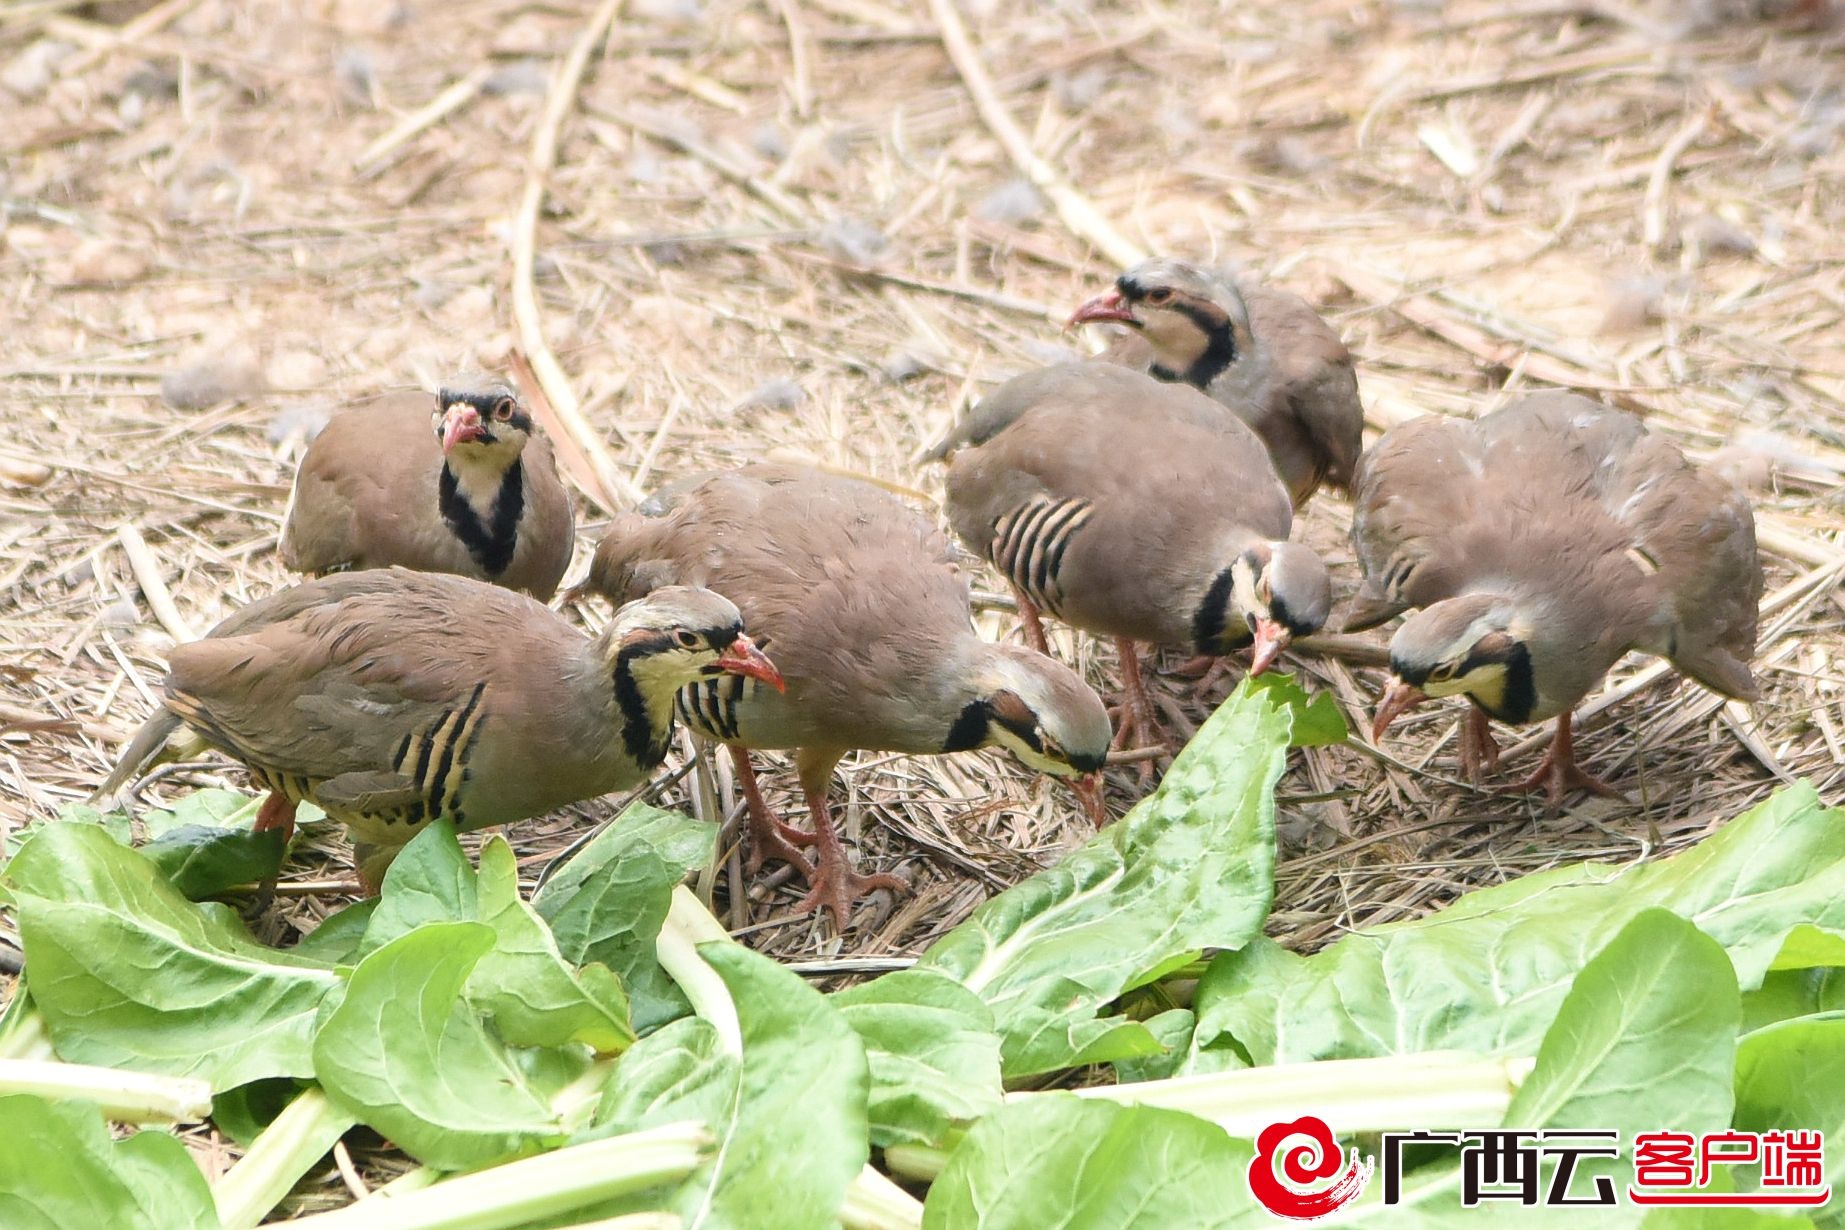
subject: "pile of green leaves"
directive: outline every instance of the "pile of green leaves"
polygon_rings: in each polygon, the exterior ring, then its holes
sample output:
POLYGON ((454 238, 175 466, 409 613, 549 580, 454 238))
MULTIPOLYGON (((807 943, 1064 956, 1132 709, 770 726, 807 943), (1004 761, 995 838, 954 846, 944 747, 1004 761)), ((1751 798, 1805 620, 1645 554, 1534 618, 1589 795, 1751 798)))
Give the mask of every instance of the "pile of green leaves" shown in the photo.
MULTIPOLYGON (((1249 1124, 1320 1112, 1344 1136, 1386 1127, 1518 1126, 1636 1130, 1796 1127, 1845 1133, 1845 819, 1805 788, 1787 789, 1678 857, 1638 867, 1577 864, 1473 894, 1422 920, 1358 932, 1307 958, 1263 938, 1274 885, 1274 791, 1291 744, 1342 738, 1337 712, 1281 679, 1241 686, 1177 759, 1156 793, 1054 866, 989 901, 908 968, 829 995, 723 936, 679 883, 712 856, 712 830, 678 814, 634 807, 522 899, 511 849, 496 837, 472 865, 450 831, 432 827, 396 860, 379 899, 342 910, 292 950, 259 945, 228 906, 192 900, 264 872, 246 813, 211 795, 212 831, 136 848, 108 817, 39 827, 4 866, 0 887, 25 943, 29 986, 0 1022, 0 1054, 41 1027, 61 1060, 208 1080, 218 1127, 255 1145, 241 1168, 288 1150, 272 1174, 208 1187, 178 1142, 156 1129, 112 1141, 94 1107, 28 1095, 0 1096, 0 1132, 33 1145, 29 1164, 0 1167, 0 1226, 198 1228, 252 1225, 350 1124, 366 1124, 442 1179, 427 1194, 505 1174, 548 1200, 438 1225, 561 1226, 652 1210, 697 1227, 1101 1228, 1272 1225, 1248 1193, 1249 1124), (1477 1125, 1444 1121, 1422 1074, 1426 1051, 1536 1062, 1515 1093, 1503 1085, 1477 1125), (518 1168, 654 1140, 693 1124, 703 1151, 571 1194, 518 1168), (1315 1078, 1325 1060, 1403 1057, 1395 1084, 1362 1090, 1315 1078), (1121 1083, 1109 1098, 1033 1092, 1100 1065, 1121 1083), (1274 1076, 1263 1099, 1233 1092, 1246 1069, 1274 1076)), ((1545 1224, 1537 1210, 1460 1207, 1458 1161, 1431 1154, 1406 1176, 1404 1206, 1382 1208, 1377 1184, 1339 1220, 1369 1225, 1545 1224)), ((1625 1206, 1596 1212, 1596 1225, 1753 1225, 1751 1218, 1677 1221, 1625 1206)), ((1838 1138, 1828 1177, 1845 1189, 1845 1137, 1838 1138)), ((1845 1226, 1830 1207, 1811 1224, 1845 1226)))

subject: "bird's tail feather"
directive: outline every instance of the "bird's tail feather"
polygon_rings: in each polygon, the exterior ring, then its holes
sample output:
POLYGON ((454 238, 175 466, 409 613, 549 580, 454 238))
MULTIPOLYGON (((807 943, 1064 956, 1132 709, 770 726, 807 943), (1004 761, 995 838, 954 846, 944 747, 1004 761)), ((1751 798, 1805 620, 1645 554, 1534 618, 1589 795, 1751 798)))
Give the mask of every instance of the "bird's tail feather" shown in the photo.
POLYGON ((145 764, 159 753, 169 739, 182 725, 181 718, 166 709, 161 709, 143 725, 130 742, 112 771, 90 798, 91 805, 112 800, 145 764))

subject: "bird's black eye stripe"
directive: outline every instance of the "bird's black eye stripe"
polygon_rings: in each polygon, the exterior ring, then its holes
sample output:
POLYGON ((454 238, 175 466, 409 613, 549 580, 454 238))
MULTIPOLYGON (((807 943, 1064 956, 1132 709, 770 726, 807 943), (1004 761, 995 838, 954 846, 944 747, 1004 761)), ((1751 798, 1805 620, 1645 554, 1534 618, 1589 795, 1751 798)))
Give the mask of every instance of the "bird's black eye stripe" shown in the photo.
POLYGON ((722 651, 730 647, 744 631, 741 624, 732 624, 703 631, 702 638, 713 649, 722 651))

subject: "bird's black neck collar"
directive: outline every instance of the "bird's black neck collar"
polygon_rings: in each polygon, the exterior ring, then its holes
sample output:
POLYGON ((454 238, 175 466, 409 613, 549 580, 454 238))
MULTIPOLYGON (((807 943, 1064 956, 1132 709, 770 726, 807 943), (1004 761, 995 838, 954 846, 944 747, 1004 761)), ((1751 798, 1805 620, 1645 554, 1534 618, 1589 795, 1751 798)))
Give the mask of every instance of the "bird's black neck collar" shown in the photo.
POLYGON ((518 529, 524 507, 523 460, 515 459, 505 472, 485 519, 462 492, 456 473, 445 459, 439 482, 439 509, 444 521, 489 578, 497 578, 510 564, 517 545, 518 529))
POLYGON ((1206 655, 1220 655, 1247 642, 1237 638, 1226 638, 1225 633, 1229 630, 1228 609, 1234 585, 1233 567, 1225 567, 1216 575, 1203 598, 1194 611, 1191 623, 1191 633, 1195 652, 1206 655))
POLYGON ((618 712, 623 747, 629 757, 645 770, 656 768, 664 759, 671 733, 674 697, 670 696, 651 702, 640 686, 633 669, 637 660, 673 647, 672 637, 665 633, 652 634, 631 634, 618 650, 612 672, 613 693, 618 712))
MULTIPOLYGON (((1521 641, 1515 641, 1502 657, 1505 666, 1504 687, 1497 705, 1489 706, 1476 697, 1472 698, 1477 706, 1494 718, 1510 724, 1518 724, 1527 721, 1537 705, 1538 699, 1533 666, 1528 647, 1521 641)), ((1469 668, 1463 663, 1463 671, 1469 668)))
POLYGON ((1225 316, 1215 314, 1194 303, 1179 303, 1168 308, 1187 316, 1206 338, 1206 346, 1196 359, 1181 372, 1157 361, 1148 370, 1154 378, 1170 383, 1186 383, 1208 392, 1210 386, 1239 356, 1231 321, 1225 316))

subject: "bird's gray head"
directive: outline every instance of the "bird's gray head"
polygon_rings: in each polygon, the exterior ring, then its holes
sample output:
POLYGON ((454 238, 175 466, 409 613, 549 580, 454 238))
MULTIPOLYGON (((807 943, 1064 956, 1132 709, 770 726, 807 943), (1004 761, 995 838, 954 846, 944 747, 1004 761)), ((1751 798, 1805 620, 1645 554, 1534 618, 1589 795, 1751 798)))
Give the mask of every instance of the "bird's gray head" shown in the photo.
POLYGON ((1097 695, 1069 666, 1018 645, 988 645, 975 682, 976 695, 964 711, 944 751, 990 746, 1004 747, 1032 768, 1061 778, 1093 773, 1101 770, 1112 736, 1106 709, 1097 695))
POLYGON ((433 429, 445 455, 454 464, 504 470, 519 458, 535 429, 533 418, 510 386, 498 381, 468 382, 443 387, 438 394, 432 420, 433 429))
POLYGON ((1263 541, 1247 546, 1215 579, 1192 618, 1193 643, 1199 653, 1219 655, 1249 643, 1252 647, 1251 674, 1262 674, 1294 638, 1318 632, 1329 615, 1332 602, 1330 575, 1317 553, 1305 545, 1287 541, 1263 541))
POLYGON ((1154 376, 1206 388, 1236 360, 1254 350, 1247 306, 1231 280, 1198 265, 1165 258, 1147 260, 1120 275, 1113 290, 1080 304, 1068 323, 1117 321, 1143 335, 1155 353, 1154 376))
POLYGON ((1466 694, 1491 715, 1512 722, 1524 721, 1536 702, 1528 639, 1511 601, 1493 593, 1470 593, 1440 601, 1410 615, 1394 634, 1389 648, 1392 679, 1374 720, 1374 738, 1380 735, 1397 716, 1428 698, 1466 694))
POLYGON ((618 608, 599 641, 603 658, 619 673, 625 672, 648 701, 670 705, 673 694, 685 686, 725 672, 756 678, 782 691, 784 684, 779 671, 745 633, 741 615, 734 603, 710 590, 669 585, 618 608))

